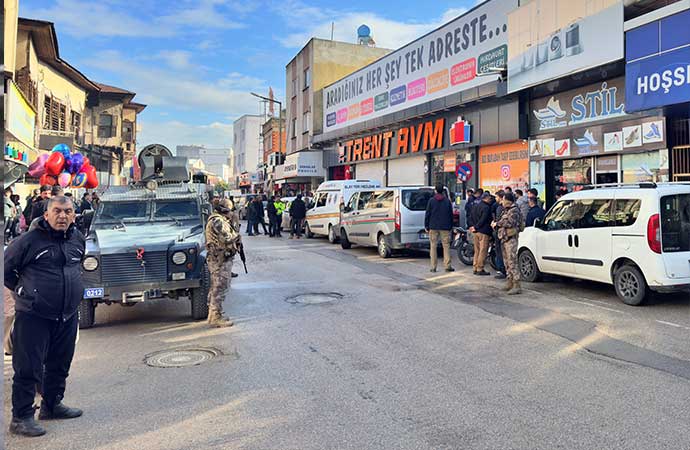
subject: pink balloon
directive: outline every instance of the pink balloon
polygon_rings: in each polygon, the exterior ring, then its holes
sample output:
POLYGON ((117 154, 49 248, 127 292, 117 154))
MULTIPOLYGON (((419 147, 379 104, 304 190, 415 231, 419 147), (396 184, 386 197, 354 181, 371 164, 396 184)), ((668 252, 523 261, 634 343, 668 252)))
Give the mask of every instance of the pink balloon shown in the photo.
POLYGON ((28 174, 32 177, 36 178, 40 178, 45 172, 45 164, 48 159, 50 155, 49 153, 42 153, 29 167, 28 174))
POLYGON ((69 186, 71 182, 72 178, 71 174, 68 172, 62 172, 58 177, 58 183, 62 188, 69 186))

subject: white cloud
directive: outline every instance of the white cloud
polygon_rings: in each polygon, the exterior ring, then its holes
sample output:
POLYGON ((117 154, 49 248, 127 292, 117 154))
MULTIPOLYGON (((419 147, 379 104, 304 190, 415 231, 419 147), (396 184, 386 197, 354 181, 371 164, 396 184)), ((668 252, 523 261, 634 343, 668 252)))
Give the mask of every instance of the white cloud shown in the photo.
POLYGON ((191 52, 182 50, 164 50, 159 52, 156 56, 156 58, 165 61, 168 66, 174 69, 181 70, 185 70, 190 69, 194 66, 190 63, 190 59, 192 55, 191 52))
POLYGON ((160 107, 174 108, 179 110, 196 111, 202 114, 219 114, 229 117, 237 117, 248 112, 253 113, 258 111, 258 101, 248 93, 252 90, 263 92, 269 89, 264 80, 234 72, 218 79, 205 79, 200 77, 199 71, 179 70, 157 67, 151 64, 143 65, 136 61, 131 60, 116 51, 109 51, 84 61, 81 65, 111 72, 118 75, 122 80, 123 87, 137 93, 137 101, 160 107))
POLYGON ((302 47, 312 37, 330 39, 332 23, 334 22, 334 38, 340 41, 356 43, 356 30, 360 25, 365 24, 371 28, 373 37, 378 47, 394 49, 401 47, 453 19, 465 12, 467 8, 453 8, 446 11, 440 18, 427 22, 402 22, 389 19, 370 12, 342 12, 321 9, 298 3, 291 3, 292 9, 282 10, 287 14, 291 15, 288 20, 293 23, 299 23, 299 18, 310 17, 313 25, 278 39, 284 47, 295 48, 302 47))
POLYGON ((90 36, 129 37, 168 37, 181 34, 189 34, 197 31, 211 28, 218 29, 232 29, 241 28, 245 25, 233 19, 237 14, 233 5, 219 5, 218 0, 198 0, 187 2, 169 2, 161 9, 170 10, 170 5, 183 5, 175 8, 168 14, 155 16, 145 19, 129 13, 132 9, 131 4, 116 4, 83 0, 57 0, 53 6, 36 8, 21 7, 21 16, 55 22, 59 32, 79 37, 90 36))
POLYGON ((213 122, 209 124, 201 125, 194 125, 177 120, 157 121, 149 121, 144 118, 139 120, 141 124, 141 131, 138 135, 138 146, 142 148, 147 145, 153 143, 159 143, 164 145, 174 152, 177 145, 189 145, 193 144, 204 145, 208 147, 224 147, 231 148, 233 140, 233 127, 232 123, 213 122))

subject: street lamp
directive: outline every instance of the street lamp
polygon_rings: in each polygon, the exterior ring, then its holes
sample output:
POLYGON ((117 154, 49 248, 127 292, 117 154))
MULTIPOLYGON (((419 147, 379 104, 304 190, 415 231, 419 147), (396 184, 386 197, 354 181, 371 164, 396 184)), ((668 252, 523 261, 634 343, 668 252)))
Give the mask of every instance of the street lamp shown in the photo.
POLYGON ((273 99, 251 92, 251 95, 268 102, 273 103, 277 103, 279 107, 279 151, 282 155, 283 151, 282 144, 282 104, 280 101, 273 99))
POLYGON ((282 140, 282 130, 283 126, 282 117, 282 104, 280 101, 270 98, 251 92, 250 93, 251 95, 265 101, 272 103, 277 103, 279 107, 279 153, 283 155, 282 140))

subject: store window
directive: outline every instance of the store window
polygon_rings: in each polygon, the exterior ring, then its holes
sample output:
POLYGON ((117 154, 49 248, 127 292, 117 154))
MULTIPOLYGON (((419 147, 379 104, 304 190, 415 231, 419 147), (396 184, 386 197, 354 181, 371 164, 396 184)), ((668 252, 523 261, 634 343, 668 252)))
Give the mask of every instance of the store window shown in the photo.
POLYGON ((668 161, 668 150, 663 150, 634 154, 623 154, 621 160, 621 166, 623 177, 623 183, 656 182, 668 181, 669 166, 668 161))
POLYGON ((585 159, 563 160, 557 160, 553 161, 554 183, 556 190, 571 192, 582 190, 584 187, 592 184, 592 158, 583 158, 585 159))
MULTIPOLYGON (((431 156, 430 175, 432 187, 438 184, 446 186, 451 193, 462 196, 464 189, 476 188, 476 174, 464 183, 460 180, 458 180, 456 171, 450 172, 444 171, 445 157, 444 153, 438 153, 431 156)), ((455 165, 465 161, 470 161, 472 158, 470 152, 460 151, 455 154, 455 165)), ((474 163, 470 163, 474 167, 474 163)))

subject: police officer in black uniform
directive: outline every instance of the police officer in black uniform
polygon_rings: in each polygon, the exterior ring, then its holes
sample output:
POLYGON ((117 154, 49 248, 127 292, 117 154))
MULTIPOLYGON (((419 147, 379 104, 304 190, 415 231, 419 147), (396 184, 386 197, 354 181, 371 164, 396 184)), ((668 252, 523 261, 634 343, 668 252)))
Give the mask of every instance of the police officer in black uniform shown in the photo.
POLYGON ((39 416, 41 420, 77 418, 83 414, 81 410, 68 407, 62 403, 67 379, 74 353, 78 326, 78 306, 83 296, 83 285, 81 277, 81 264, 85 250, 85 238, 75 227, 75 207, 70 197, 52 197, 47 203, 47 209, 34 230, 28 232, 11 242, 5 252, 4 261, 4 284, 16 294, 16 313, 13 334, 14 350, 13 354, 12 417, 10 433, 28 436, 41 436, 47 431, 34 420, 34 401, 36 386, 40 387, 42 398, 39 416))

